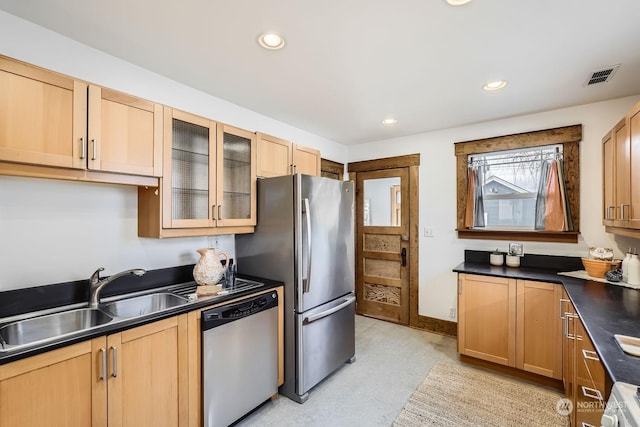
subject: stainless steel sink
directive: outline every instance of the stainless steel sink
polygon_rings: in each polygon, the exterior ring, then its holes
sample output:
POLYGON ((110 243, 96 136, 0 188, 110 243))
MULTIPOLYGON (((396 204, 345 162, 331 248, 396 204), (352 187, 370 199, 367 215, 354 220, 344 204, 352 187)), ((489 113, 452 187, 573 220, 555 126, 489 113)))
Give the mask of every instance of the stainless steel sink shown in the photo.
POLYGON ((182 297, 171 293, 161 292, 118 300, 102 304, 100 307, 115 317, 128 318, 142 316, 182 305, 189 303, 188 299, 182 297))
POLYGON ((98 309, 90 309, 86 308, 55 313, 17 321, 0 327, 0 349, 3 348, 30 344, 36 342, 59 337, 68 334, 84 330, 105 324, 112 320, 111 316, 98 309))

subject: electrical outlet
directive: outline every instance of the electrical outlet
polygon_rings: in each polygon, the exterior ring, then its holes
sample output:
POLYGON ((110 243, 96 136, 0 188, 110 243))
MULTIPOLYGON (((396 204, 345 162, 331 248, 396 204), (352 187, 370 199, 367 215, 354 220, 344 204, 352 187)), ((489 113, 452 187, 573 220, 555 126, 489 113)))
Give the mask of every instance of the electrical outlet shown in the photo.
POLYGON ((449 318, 454 319, 456 318, 456 308, 454 307, 450 307, 449 318))
POLYGON ((434 231, 432 227, 425 227, 424 230, 424 237, 434 237, 434 231))
POLYGON ((207 236, 207 243, 208 247, 216 249, 219 249, 219 245, 218 236, 207 236))

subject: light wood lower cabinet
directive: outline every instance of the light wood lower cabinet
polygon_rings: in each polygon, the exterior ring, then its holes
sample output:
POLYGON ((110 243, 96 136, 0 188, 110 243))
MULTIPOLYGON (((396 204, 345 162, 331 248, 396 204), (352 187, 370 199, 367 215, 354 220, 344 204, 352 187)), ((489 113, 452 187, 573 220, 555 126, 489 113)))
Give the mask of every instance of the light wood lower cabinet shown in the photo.
MULTIPOLYGON (((55 426, 72 426, 83 427, 92 425, 93 414, 92 391, 96 369, 90 340, 56 350, 0 366, 0 427, 22 427, 50 425, 55 426)), ((103 417, 106 422, 106 411, 103 417)), ((106 402, 100 406, 105 407, 106 402)))
POLYGON ((549 283, 467 274, 459 274, 458 314, 458 352, 468 356, 515 368, 554 379, 562 379, 562 324, 558 308, 558 304, 562 291, 561 285, 549 283))
POLYGON ((187 426, 187 355, 186 313, 184 314, 107 336, 80 343, 0 366, 0 427, 23 427, 48 425, 69 427, 104 426, 114 427, 127 426, 187 426))
POLYGON ((599 426, 602 415, 608 398, 605 371, 594 346, 572 304, 565 293, 561 302, 564 320, 564 329, 563 362, 565 369, 563 379, 566 397, 572 402, 573 410, 570 415, 570 421, 572 426, 599 426))

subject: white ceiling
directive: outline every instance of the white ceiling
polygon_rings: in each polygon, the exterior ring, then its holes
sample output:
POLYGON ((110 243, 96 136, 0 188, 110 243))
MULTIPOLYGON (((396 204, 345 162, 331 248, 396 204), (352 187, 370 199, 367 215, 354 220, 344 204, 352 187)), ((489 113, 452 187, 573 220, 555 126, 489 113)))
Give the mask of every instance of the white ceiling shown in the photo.
POLYGON ((0 9, 43 26, 81 42, 218 97, 343 144, 355 144, 620 97, 640 94, 640 0, 475 0, 465 6, 452 7, 443 0, 345 0, 339 1, 261 0, 108 0, 0 0, 0 9), (268 52, 258 46, 257 35, 266 30, 277 31, 287 39, 285 49, 268 52), (585 81, 593 71, 617 64, 622 65, 610 83, 584 88, 585 81), (502 78, 510 82, 504 90, 487 94, 480 88, 485 82, 502 78), (389 115, 398 119, 396 126, 383 126, 380 121, 389 115))

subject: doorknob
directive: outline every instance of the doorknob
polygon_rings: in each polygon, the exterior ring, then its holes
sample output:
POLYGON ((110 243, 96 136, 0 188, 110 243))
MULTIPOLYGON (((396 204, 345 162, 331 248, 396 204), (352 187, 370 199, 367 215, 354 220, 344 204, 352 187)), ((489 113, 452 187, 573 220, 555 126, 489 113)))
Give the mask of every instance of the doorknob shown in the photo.
POLYGON ((406 255, 407 257, 407 252, 406 248, 402 248, 401 252, 402 266, 406 266, 406 260, 407 262, 406 255))

